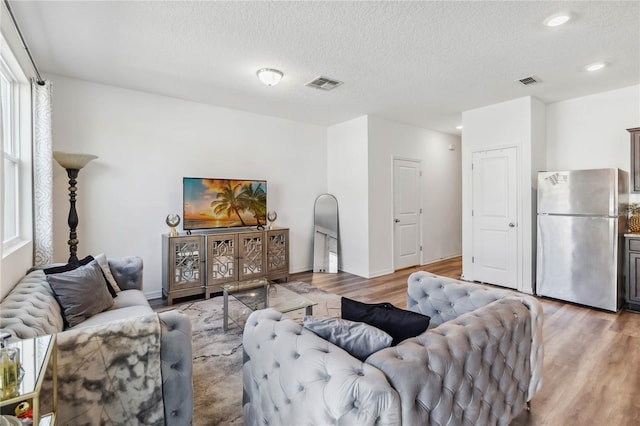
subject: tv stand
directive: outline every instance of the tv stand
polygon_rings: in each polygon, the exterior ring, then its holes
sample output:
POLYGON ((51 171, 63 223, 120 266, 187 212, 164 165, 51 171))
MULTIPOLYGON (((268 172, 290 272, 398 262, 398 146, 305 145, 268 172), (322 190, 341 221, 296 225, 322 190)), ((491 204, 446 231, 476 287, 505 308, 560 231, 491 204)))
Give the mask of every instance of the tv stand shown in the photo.
POLYGON ((225 229, 174 237, 164 234, 162 238, 163 261, 162 284, 163 297, 167 298, 168 305, 172 305, 175 298, 204 294, 206 300, 213 293, 221 292, 221 285, 242 282, 262 278, 272 280, 289 278, 289 230, 284 227, 266 230, 245 229, 237 230, 225 229))

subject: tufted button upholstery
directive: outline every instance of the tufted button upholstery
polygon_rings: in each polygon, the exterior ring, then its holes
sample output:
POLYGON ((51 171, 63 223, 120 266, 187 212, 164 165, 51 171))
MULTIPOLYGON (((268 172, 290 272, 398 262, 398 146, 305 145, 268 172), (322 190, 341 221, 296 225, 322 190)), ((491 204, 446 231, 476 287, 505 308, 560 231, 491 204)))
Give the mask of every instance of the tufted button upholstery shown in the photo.
POLYGON ((142 258, 135 256, 131 257, 113 258, 108 259, 111 272, 121 290, 125 290, 134 289, 141 290, 143 286, 143 263, 142 258))
MULTIPOLYGON (((169 425, 190 425, 192 421, 193 403, 191 325, 189 318, 175 311, 168 311, 156 315, 160 321, 160 336, 161 340, 160 367, 162 378, 162 395, 164 407, 164 415, 169 425)), ((15 338, 27 338, 62 332, 64 327, 62 314, 59 306, 41 268, 33 268, 26 276, 22 278, 0 304, 0 331, 11 333, 15 338)), ((64 336, 93 332, 85 330, 88 327, 98 333, 107 329, 118 321, 123 326, 137 331, 141 316, 154 315, 142 291, 142 278, 143 270, 142 259, 138 257, 109 259, 109 266, 121 290, 112 309, 98 314, 77 326, 70 332, 63 333, 64 336)))
POLYGON ((466 424, 471 425, 506 424, 522 410, 526 404, 531 372, 530 358, 531 344, 531 321, 526 307, 516 297, 491 302, 486 308, 463 315, 459 318, 449 321, 414 338, 408 339, 395 347, 386 348, 370 356, 366 361, 383 371, 401 399, 403 424, 466 424), (514 313, 520 314, 517 321, 512 320, 514 313))
POLYGON ((383 374, 376 369, 357 360, 343 350, 333 345, 274 310, 269 309, 252 312, 244 328, 243 345, 245 351, 243 411, 246 425, 283 424, 354 424, 362 425, 385 424, 391 425, 400 424, 398 395, 390 386, 383 374))
POLYGON ((517 297, 528 309, 527 314, 530 318, 532 325, 532 346, 530 355, 531 371, 532 376, 528 392, 528 401, 542 388, 542 367, 544 352, 543 348, 542 331, 544 317, 542 306, 535 298, 509 290, 496 288, 469 282, 464 282, 440 276, 423 271, 419 271, 411 274, 408 279, 407 300, 407 309, 431 316, 430 327, 434 327, 458 317, 463 314, 476 311, 494 301, 507 297, 517 297), (448 309, 442 308, 449 305, 448 309))
MULTIPOLYGON (((30 272, 24 277, 20 281, 2 301, 0 311, 0 331, 12 333, 13 338, 30 338, 64 331, 64 324, 61 309, 47 281, 42 268, 33 268, 30 272)), ((141 257, 124 257, 120 258, 109 259, 109 265, 113 275, 122 290, 134 289, 141 290, 143 269, 141 257)), ((145 296, 141 295, 142 304, 148 308, 145 296)), ((137 310, 144 314, 148 311, 137 310)), ((95 325, 92 321, 90 325, 95 325)))
POLYGON ((64 327, 63 319, 60 307, 55 298, 42 270, 34 270, 25 276, 2 301, 0 311, 0 331, 12 333, 13 338, 21 339, 56 333, 62 331, 64 327))
POLYGON ((430 329, 457 317, 465 313, 473 311, 494 301, 513 294, 512 291, 498 289, 471 283, 463 283, 457 280, 432 274, 423 271, 410 274, 408 281, 407 298, 407 309, 430 316, 430 329))
POLYGON ((164 398, 164 410, 166 418, 171 420, 166 423, 173 426, 190 425, 192 420, 192 414, 190 410, 193 405, 192 364, 191 323, 188 317, 176 311, 167 311, 158 314, 161 327, 161 366, 163 394, 173 396, 169 398, 164 398))
POLYGON ((347 353, 273 310, 255 311, 244 329, 244 419, 246 425, 281 424, 349 424, 470 425, 509 424, 541 388, 543 351, 542 338, 543 311, 540 303, 534 298, 516 292, 448 279, 419 271, 409 278, 408 305, 411 310, 432 316, 432 328, 418 336, 373 354, 362 364, 347 353))

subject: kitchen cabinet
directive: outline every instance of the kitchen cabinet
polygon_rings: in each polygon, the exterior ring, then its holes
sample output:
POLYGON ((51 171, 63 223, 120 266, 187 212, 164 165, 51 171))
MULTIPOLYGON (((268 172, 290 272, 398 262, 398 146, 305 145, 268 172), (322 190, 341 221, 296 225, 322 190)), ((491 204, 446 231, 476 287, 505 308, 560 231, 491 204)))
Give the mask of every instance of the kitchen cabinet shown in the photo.
POLYGON ((625 298, 628 305, 629 309, 640 312, 640 234, 625 234, 625 298))
POLYGON ((640 193, 640 127, 628 129, 627 130, 630 134, 631 139, 630 144, 630 164, 631 172, 630 170, 631 185, 630 190, 634 193, 640 193))

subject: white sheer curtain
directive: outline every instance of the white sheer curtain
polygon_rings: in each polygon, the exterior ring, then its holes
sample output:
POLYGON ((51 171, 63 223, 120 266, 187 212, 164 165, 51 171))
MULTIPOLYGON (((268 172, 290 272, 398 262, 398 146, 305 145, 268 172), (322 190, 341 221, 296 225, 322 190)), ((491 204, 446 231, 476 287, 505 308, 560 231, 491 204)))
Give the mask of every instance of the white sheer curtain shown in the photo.
POLYGON ((52 224, 53 220, 52 203, 52 131, 51 108, 51 82, 46 81, 44 85, 40 85, 32 80, 33 112, 33 159, 34 235, 34 265, 45 265, 53 262, 53 235, 52 224))

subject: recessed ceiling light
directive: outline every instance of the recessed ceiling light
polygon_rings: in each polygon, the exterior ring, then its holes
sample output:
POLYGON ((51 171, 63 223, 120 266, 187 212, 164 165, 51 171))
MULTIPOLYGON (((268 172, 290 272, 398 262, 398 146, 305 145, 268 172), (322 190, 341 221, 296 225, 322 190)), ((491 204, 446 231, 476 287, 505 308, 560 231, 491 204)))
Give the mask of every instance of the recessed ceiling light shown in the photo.
POLYGON ((457 131, 458 130, 462 130, 463 129, 463 125, 460 125, 456 126, 457 131))
POLYGON ((560 13, 562 14, 557 14, 552 16, 548 18, 544 21, 544 24, 549 27, 556 27, 564 24, 570 20, 571 18, 570 14, 566 13, 560 13))
POLYGON ((597 62, 586 66, 585 69, 588 71, 592 72, 597 71, 605 67, 606 67, 607 64, 603 62, 597 62))

